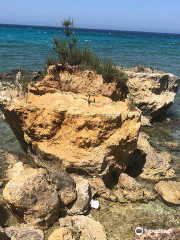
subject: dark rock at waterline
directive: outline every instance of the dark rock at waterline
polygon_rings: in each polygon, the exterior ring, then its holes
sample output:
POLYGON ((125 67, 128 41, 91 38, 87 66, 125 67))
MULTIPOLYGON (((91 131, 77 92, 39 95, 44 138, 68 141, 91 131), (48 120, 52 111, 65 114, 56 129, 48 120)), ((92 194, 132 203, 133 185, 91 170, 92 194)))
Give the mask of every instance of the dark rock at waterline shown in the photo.
POLYGON ((114 195, 117 197, 118 201, 122 203, 133 202, 146 202, 150 200, 154 200, 156 196, 154 196, 156 195, 144 187, 133 178, 124 173, 122 173, 119 178, 119 181, 115 191, 114 190, 114 195))
POLYGON ((22 70, 20 69, 13 69, 12 71, 8 72, 6 72, 0 75, 0 82, 9 82, 14 83, 16 79, 17 74, 20 72, 22 77, 23 77, 29 81, 37 81, 41 79, 43 74, 43 72, 41 71, 22 70))
POLYGON ((145 133, 141 132, 138 139, 137 149, 135 153, 133 154, 132 159, 129 164, 126 171, 130 176, 135 177, 139 177, 139 178, 147 180, 151 182, 157 182, 161 180, 169 179, 173 179, 176 176, 174 171, 171 166, 172 160, 170 156, 167 152, 157 152, 150 144, 148 140, 149 136, 145 133))

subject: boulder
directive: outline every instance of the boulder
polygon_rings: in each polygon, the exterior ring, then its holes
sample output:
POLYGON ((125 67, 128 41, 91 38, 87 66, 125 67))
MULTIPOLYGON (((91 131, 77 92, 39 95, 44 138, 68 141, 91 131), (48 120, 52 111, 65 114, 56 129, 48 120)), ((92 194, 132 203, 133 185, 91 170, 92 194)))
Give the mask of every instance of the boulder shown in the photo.
POLYGON ((118 201, 122 203, 131 202, 145 202, 149 200, 154 200, 155 198, 155 194, 148 190, 139 183, 134 179, 128 175, 124 173, 122 173, 119 178, 119 181, 115 191, 114 190, 114 195, 117 197, 118 201))
POLYGON ((24 219, 25 222, 34 226, 41 228, 46 228, 50 225, 54 223, 58 216, 60 205, 60 200, 57 192, 49 182, 47 179, 47 172, 43 169, 36 169, 28 168, 23 171, 18 177, 14 178, 10 181, 8 183, 4 189, 3 193, 3 197, 10 207, 13 212, 20 217, 24 219))
POLYGON ((3 240, 44 240, 44 235, 43 231, 34 228, 34 227, 23 224, 19 226, 14 226, 8 227, 4 229, 0 228, 0 239, 3 240))
POLYGON ((90 186, 88 180, 85 179, 79 176, 74 178, 76 183, 77 198, 75 202, 71 208, 69 209, 67 213, 70 215, 79 215, 84 214, 88 211, 91 199, 91 191, 90 186))
POLYGON ((179 77, 174 75, 156 70, 140 67, 142 68, 136 68, 130 69, 124 69, 125 72, 128 78, 128 83, 127 83, 130 95, 133 99, 134 104, 142 111, 143 115, 147 116, 150 118, 154 118, 166 112, 167 109, 174 103, 175 97, 177 93, 179 85, 179 77))
POLYGON ((145 133, 141 132, 138 139, 137 150, 132 158, 129 165, 127 169, 127 173, 132 176, 135 177, 139 176, 139 178, 147 180, 153 182, 157 182, 161 180, 167 179, 171 179, 175 177, 175 173, 173 169, 171 168, 171 164, 172 160, 169 154, 165 152, 157 152, 150 144, 148 140, 149 136, 145 133))
MULTIPOLYGON (((137 141, 140 125, 140 111, 136 109, 130 110, 126 101, 113 101, 110 97, 106 96, 102 93, 104 85, 101 83, 101 91, 97 91, 92 100, 86 93, 85 87, 81 88, 78 84, 80 90, 74 91, 71 87, 68 91, 64 86, 61 90, 54 82, 57 73, 51 72, 51 67, 45 79, 34 87, 30 87, 27 95, 27 99, 22 99, 9 105, 5 105, 1 106, 6 119, 20 142, 24 149, 29 152, 39 166, 47 168, 51 166, 64 169, 69 173, 74 173, 94 177, 94 176, 109 179, 116 173, 123 172, 131 158, 131 156, 136 149, 137 145, 137 141)), ((76 82, 75 74, 68 74, 64 73, 69 80, 73 82, 73 87, 76 82)), ((84 79, 88 86, 90 78, 92 80, 91 74, 87 75, 84 79)), ((77 76, 83 76, 84 72, 78 72, 77 76)), ((68 81, 66 80, 66 87, 68 88, 68 81)), ((63 71, 60 78, 63 79, 63 71)))
MULTIPOLYGON (((106 234, 104 229, 102 225, 101 224, 90 217, 88 216, 75 216, 71 217, 67 217, 59 220, 60 226, 60 232, 64 231, 64 228, 67 229, 68 233, 71 232, 73 240, 77 239, 84 240, 106 240, 106 234), (62 229, 63 227, 63 231, 62 229)), ((62 238, 62 240, 64 240, 67 238, 62 238)), ((48 239, 50 240, 54 239, 52 238, 48 239)))
POLYGON ((76 185, 74 179, 66 172, 62 170, 56 170, 52 168, 48 169, 47 168, 48 173, 48 177, 49 181, 53 184, 55 188, 58 192, 58 194, 62 202, 65 206, 73 202, 76 198, 76 185))
POLYGON ((161 196, 165 202, 176 205, 180 205, 180 182, 170 181, 166 182, 164 181, 160 181, 160 182, 156 184, 154 188, 161 196))

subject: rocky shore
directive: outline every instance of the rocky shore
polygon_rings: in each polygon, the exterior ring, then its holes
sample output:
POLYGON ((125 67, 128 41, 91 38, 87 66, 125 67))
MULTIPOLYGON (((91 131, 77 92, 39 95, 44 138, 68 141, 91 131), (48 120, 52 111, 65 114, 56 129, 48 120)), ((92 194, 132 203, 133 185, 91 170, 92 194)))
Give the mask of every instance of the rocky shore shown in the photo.
MULTIPOLYGON (((129 90, 128 96, 124 95, 122 89, 115 83, 104 83, 102 76, 98 75, 91 71, 82 71, 68 66, 54 65, 49 67, 47 74, 41 81, 41 73, 31 73, 26 86, 22 85, 21 78, 26 74, 19 71, 0 76, 0 105, 3 116, 13 131, 24 150, 31 158, 33 165, 22 161, 13 154, 1 151, 1 186, 3 190, 3 199, 17 220, 17 225, 0 229, 0 239, 24 239, 73 240, 77 239, 88 240, 110 239, 101 223, 91 217, 91 208, 100 208, 101 200, 123 204, 133 203, 144 204, 158 199, 168 205, 179 206, 180 202, 180 184, 175 180, 176 174, 172 166, 171 156, 166 152, 158 152, 149 142, 149 137, 142 129, 142 125, 150 125, 150 122, 165 113, 168 108, 173 104, 179 85, 179 77, 155 70, 142 68, 124 69, 128 79, 127 85, 129 90), (152 187, 147 189, 146 182, 150 183, 152 187), (53 231, 47 233, 54 224, 53 231)), ((177 229, 174 234, 179 234, 177 229)), ((148 235, 149 239, 155 239, 148 235)))

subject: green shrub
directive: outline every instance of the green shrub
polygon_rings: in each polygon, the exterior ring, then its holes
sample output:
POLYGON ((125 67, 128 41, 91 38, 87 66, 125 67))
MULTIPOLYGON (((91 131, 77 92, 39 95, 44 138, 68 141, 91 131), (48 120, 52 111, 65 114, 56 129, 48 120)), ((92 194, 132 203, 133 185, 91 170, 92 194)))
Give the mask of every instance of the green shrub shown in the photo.
MULTIPOLYGON (((77 47, 77 43, 78 41, 75 37, 75 32, 73 20, 69 19, 62 22, 65 38, 61 36, 58 40, 58 38, 54 38, 54 49, 56 53, 57 57, 56 63, 61 64, 67 64, 72 66, 76 66, 81 70, 90 70, 94 71, 98 74, 101 74, 103 78, 105 83, 117 82, 117 86, 122 89, 126 92, 127 92, 127 87, 126 85, 127 79, 124 73, 115 66, 113 64, 111 60, 106 60, 102 61, 99 56, 98 56, 89 49, 89 47, 77 47)), ((47 66, 48 66, 55 63, 54 59, 49 58, 48 60, 47 58, 47 66)))

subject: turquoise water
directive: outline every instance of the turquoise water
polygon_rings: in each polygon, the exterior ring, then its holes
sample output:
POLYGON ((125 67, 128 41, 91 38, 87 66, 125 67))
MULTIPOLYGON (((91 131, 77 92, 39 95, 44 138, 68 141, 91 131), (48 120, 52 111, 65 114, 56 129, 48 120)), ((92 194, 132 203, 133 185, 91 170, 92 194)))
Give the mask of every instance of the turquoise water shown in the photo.
MULTIPOLYGON (((180 35, 170 34, 159 34, 151 33, 129 32, 94 30, 81 29, 76 31, 79 41, 78 45, 89 45, 93 51, 99 54, 102 58, 106 57, 110 57, 117 65, 121 65, 125 67, 132 67, 136 65, 140 65, 157 68, 169 72, 180 75, 180 35)), ((52 47, 52 39, 60 34, 61 30, 57 28, 27 27, 0 25, 0 73, 10 70, 13 68, 19 68, 35 70, 43 69, 46 57, 54 54, 52 47)))

